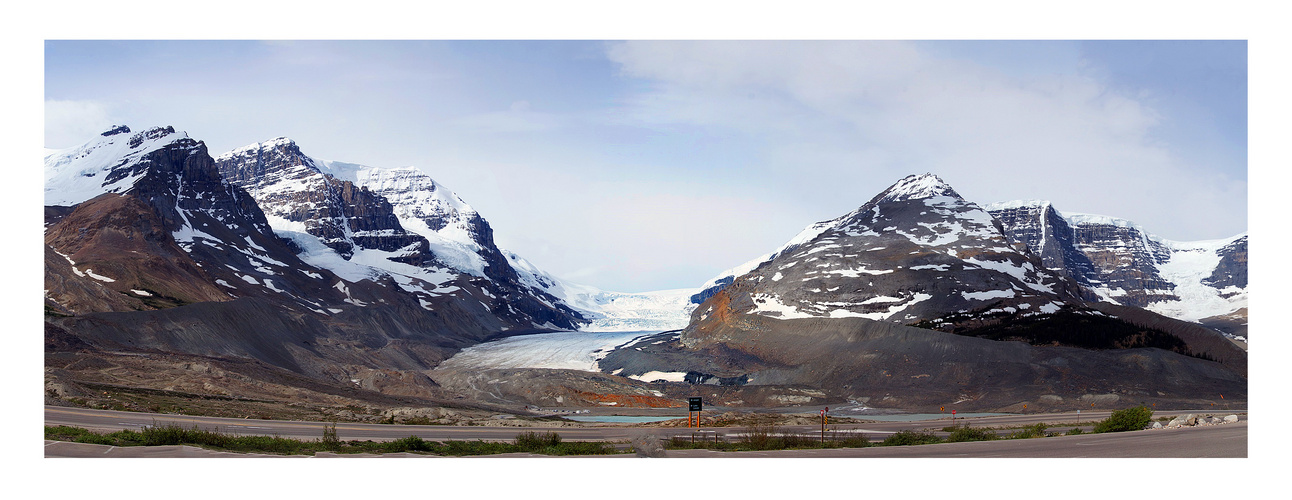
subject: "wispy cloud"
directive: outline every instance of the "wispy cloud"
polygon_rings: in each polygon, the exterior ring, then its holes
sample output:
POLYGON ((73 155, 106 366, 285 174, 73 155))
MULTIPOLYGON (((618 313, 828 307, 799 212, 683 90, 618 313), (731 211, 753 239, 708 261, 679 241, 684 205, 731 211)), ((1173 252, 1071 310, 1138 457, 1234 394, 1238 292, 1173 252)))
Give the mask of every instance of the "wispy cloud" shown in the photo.
POLYGON ((109 105, 98 101, 88 100, 46 100, 44 104, 45 112, 45 146, 52 148, 64 148, 85 142, 114 124, 109 105))
POLYGON ((504 133, 508 134, 550 132, 561 128, 569 120, 565 115, 533 111, 528 101, 516 101, 511 104, 507 110, 472 114, 455 119, 455 124, 469 129, 477 133, 504 133))
POLYGON ((1222 179, 1175 153, 1177 149, 1152 134, 1162 116, 1137 95, 1113 90, 1075 66, 1064 72, 988 67, 969 60, 940 57, 912 42, 627 42, 610 46, 607 56, 620 64, 624 75, 649 81, 649 89, 629 99, 630 115, 646 123, 678 123, 730 129, 769 141, 768 162, 749 166, 753 172, 806 199, 865 201, 864 192, 873 192, 905 174, 928 171, 939 173, 970 199, 983 202, 1022 198, 1048 198, 1070 211, 1104 211, 1136 220, 1179 240, 1216 235, 1216 231, 1245 231, 1245 179, 1222 179))
MULTIPOLYGON (((118 120, 133 127, 172 125, 207 143, 213 154, 277 136, 291 136, 311 156, 381 166, 416 165, 457 192, 491 222, 499 243, 558 276, 576 273, 589 284, 625 292, 698 285, 718 272, 773 249, 808 224, 847 213, 905 174, 935 171, 973 202, 1047 198, 1063 210, 1127 217, 1168 238, 1184 240, 1226 237, 1246 229, 1247 186, 1243 158, 1194 138, 1234 125, 1210 120, 1208 108, 1181 118, 1179 101, 1233 89, 1226 79, 1186 89, 1196 78, 1162 78, 1158 57, 1107 62, 1125 47, 1089 51, 1079 42, 736 41, 526 42, 349 41, 119 42, 67 41, 46 43, 46 146, 64 147, 84 142, 118 120)), ((1195 49, 1167 43, 1151 49, 1172 51, 1171 66, 1187 65, 1195 49)), ((1222 73, 1241 77, 1244 58, 1222 73)), ((1216 105, 1232 112, 1241 96, 1216 105)))

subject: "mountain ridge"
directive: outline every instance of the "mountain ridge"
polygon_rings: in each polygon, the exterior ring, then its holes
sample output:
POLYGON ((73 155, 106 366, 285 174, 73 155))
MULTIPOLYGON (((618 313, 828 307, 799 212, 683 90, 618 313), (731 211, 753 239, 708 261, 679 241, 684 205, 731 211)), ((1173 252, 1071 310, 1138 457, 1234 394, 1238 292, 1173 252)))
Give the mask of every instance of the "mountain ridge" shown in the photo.
MULTIPOLYGON (((1032 200, 989 204, 986 209, 1003 222, 1011 238, 1028 246, 1038 253, 1047 267, 1075 278, 1090 291, 1087 297, 1114 304, 1132 305, 1187 321, 1200 322, 1213 317, 1231 315, 1246 309, 1246 232, 1222 239, 1181 242, 1158 237, 1132 221, 1109 216, 1060 212, 1050 202, 1032 200)), ((1245 338, 1245 325, 1240 334, 1232 336, 1245 338)))
POLYGON ((658 336, 609 353, 600 366, 603 372, 633 378, 663 374, 692 383, 726 386, 726 400, 827 402, 842 400, 927 407, 938 403, 973 401, 964 408, 999 409, 1031 400, 1055 409, 1079 407, 1079 400, 1130 396, 1139 400, 1201 400, 1218 393, 1246 395, 1246 351, 1213 330, 1135 307, 1092 301, 1074 276, 1050 270, 1030 247, 984 208, 964 199, 935 175, 907 176, 848 214, 811 226, 782 248, 712 293, 693 311, 691 324, 676 334, 658 336), (786 393, 793 386, 818 391, 809 396, 786 393))
MULTIPOLYGON (((1196 400, 1212 389, 1245 396, 1246 353, 1210 330, 1128 305, 1090 302, 1090 286, 1113 281, 1045 264, 1046 249, 1081 248, 1080 230, 1109 241, 1141 243, 1100 254, 1081 253, 1096 270, 1123 257, 1157 266, 1130 274, 1125 283, 1159 283, 1181 275, 1245 301, 1246 236, 1197 245, 1165 243, 1128 224, 1057 217, 1075 233, 1067 244, 1053 225, 1026 226, 1030 212, 1007 224, 932 174, 909 175, 848 214, 810 226, 763 259, 736 268, 724 288, 623 294, 565 282, 493 243, 489 223, 456 195, 416 168, 382 169, 307 157, 292 140, 280 137, 213 158, 202 143, 164 126, 135 133, 121 126, 81 146, 46 156, 46 348, 91 352, 169 353, 227 360, 248 359, 339 387, 358 385, 388 394, 443 395, 430 370, 462 348, 503 336, 588 326, 612 330, 677 330, 607 353, 596 383, 640 387, 649 372, 695 383, 736 386, 734 394, 772 405, 800 401, 784 392, 798 386, 814 387, 825 399, 881 397, 876 391, 910 390, 912 405, 975 393, 982 408, 1007 406, 1007 398, 1050 396, 1068 400, 1103 391, 1156 398, 1196 400), (994 380, 984 360, 1013 356, 1009 376, 994 380), (1123 378, 1101 380, 1098 370, 1110 362, 1123 378), (901 365, 914 359, 943 366, 932 371, 901 365), (1132 377, 1177 377, 1168 381, 1135 381, 1132 377)), ((78 370, 69 357, 47 355, 62 371, 78 370)), ((558 386, 574 379, 546 373, 543 384, 558 386)), ((1175 285, 1172 297, 1185 299, 1193 288, 1175 285)), ((468 384, 484 374, 453 374, 468 384)), ((1071 252, 1048 253, 1061 261, 1071 252)))
MULTIPOLYGON (((407 290, 424 298, 435 295, 464 293, 487 305, 494 314, 512 321, 516 328, 576 329, 584 320, 581 315, 540 292, 524 287, 492 241, 492 229, 475 211, 436 210, 415 219, 410 214, 444 197, 417 198, 396 205, 389 197, 400 194, 382 184, 362 185, 330 174, 338 169, 304 154, 291 139, 277 138, 224 153, 215 159, 225 176, 249 191, 274 215, 273 224, 278 231, 301 230, 336 251, 347 263, 341 265, 353 269, 352 263, 369 266, 378 274, 385 273, 399 280, 417 280, 401 284, 407 290), (447 254, 441 232, 448 228, 458 231, 453 252, 447 254), (414 219, 425 234, 405 228, 414 219), (475 260, 462 257, 470 254, 475 260)), ((357 181, 370 177, 362 174, 377 170, 360 166, 357 181)), ((456 195, 448 194, 464 208, 469 209, 456 195)), ((336 261, 320 259, 322 266, 336 261)), ((415 182, 429 178, 422 174, 415 182)), ((293 239, 307 240, 300 234, 293 239)))

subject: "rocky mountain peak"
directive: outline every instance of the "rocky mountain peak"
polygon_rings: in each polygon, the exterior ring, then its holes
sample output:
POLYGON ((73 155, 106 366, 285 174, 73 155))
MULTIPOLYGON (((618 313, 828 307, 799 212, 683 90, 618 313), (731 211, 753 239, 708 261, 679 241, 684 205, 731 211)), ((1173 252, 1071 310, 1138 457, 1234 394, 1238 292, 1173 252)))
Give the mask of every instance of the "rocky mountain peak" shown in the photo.
POLYGON ((712 295, 696 309, 694 319, 732 317, 730 313, 786 319, 855 317, 909 325, 933 320, 939 323, 930 327, 960 328, 1007 316, 1046 315, 1080 303, 1077 284, 1042 268, 1040 261, 1011 244, 996 220, 980 207, 961 198, 950 186, 935 176, 927 174, 903 179, 852 213, 810 227, 802 236, 741 276, 733 276, 722 297, 712 295))
POLYGON ((173 127, 154 127, 132 134, 129 126, 116 126, 81 145, 52 152, 45 157, 45 206, 72 206, 106 193, 122 193, 136 184, 156 161, 151 160, 156 152, 164 150, 183 156, 204 147, 200 142, 192 140, 184 132, 176 132, 173 127))
MULTIPOLYGON (((154 127, 133 135, 128 142, 130 148, 137 148, 142 145, 145 141, 151 141, 167 137, 176 133, 175 129, 170 126, 165 127, 154 127)), ((175 139, 187 138, 186 134, 180 133, 181 137, 175 139)))
POLYGON ((1012 242, 1026 245, 1032 253, 1040 257, 1045 267, 1074 279, 1083 286, 1086 299, 1144 308, 1173 318, 1208 323, 1209 318, 1224 317, 1228 323, 1231 315, 1241 311, 1241 328, 1227 327, 1221 331, 1245 336, 1246 284, 1246 237, 1241 235, 1222 240, 1189 242, 1170 241, 1154 235, 1132 221, 1109 216, 1061 212, 1048 202, 1031 200, 993 203, 985 207, 999 221, 1012 242))
POLYGON ((463 201, 416 168, 386 169, 313 158, 303 153, 292 140, 282 137, 246 146, 216 157, 216 163, 229 181, 246 189, 266 212, 276 231, 290 237, 303 249, 317 245, 330 248, 339 259, 326 257, 326 252, 313 254, 318 264, 353 282, 390 276, 425 302, 424 308, 430 309, 428 298, 446 296, 482 303, 487 299, 494 314, 524 328, 576 328, 582 317, 540 290, 528 290, 494 244, 490 225, 463 201))
POLYGON ((948 197, 958 199, 963 199, 948 184, 936 175, 929 173, 917 175, 910 175, 900 180, 878 195, 872 202, 877 203, 904 201, 937 197, 948 197))
POLYGON ((117 125, 119 126, 114 126, 108 130, 100 134, 100 135, 105 137, 119 134, 130 133, 129 127, 124 125, 117 125))
POLYGON ((252 184, 268 176, 276 179, 291 178, 299 181, 319 174, 320 168, 312 159, 302 153, 294 141, 285 137, 279 137, 274 139, 245 146, 215 157, 216 162, 221 165, 222 173, 232 181, 244 184, 252 184), (237 165, 239 168, 229 169, 228 165, 237 165))

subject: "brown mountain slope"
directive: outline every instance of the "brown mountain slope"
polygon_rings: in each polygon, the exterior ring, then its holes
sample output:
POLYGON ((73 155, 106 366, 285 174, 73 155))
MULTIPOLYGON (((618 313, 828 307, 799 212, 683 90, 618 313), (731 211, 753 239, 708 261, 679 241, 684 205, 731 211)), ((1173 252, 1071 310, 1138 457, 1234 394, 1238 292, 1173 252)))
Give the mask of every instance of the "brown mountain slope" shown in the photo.
POLYGON ((101 307, 90 306, 88 291, 78 293, 50 281, 68 282, 56 272, 46 272, 47 290, 57 286, 68 295, 64 302, 83 302, 92 310, 121 310, 154 309, 195 302, 231 300, 229 294, 214 284, 188 254, 177 246, 152 208, 133 197, 113 194, 104 194, 79 205, 69 214, 47 228, 45 242, 48 247, 67 258, 81 274, 94 273, 84 277, 105 288, 126 296, 127 300, 110 299, 101 307))

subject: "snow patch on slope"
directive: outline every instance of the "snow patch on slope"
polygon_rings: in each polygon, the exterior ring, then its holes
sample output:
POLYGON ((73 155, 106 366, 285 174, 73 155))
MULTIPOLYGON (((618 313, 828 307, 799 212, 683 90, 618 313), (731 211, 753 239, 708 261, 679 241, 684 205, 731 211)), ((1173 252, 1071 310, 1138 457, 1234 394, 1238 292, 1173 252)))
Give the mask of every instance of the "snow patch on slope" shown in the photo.
POLYGON ((456 273, 440 268, 424 268, 389 260, 397 253, 356 247, 349 261, 326 245, 317 237, 305 232, 303 223, 291 221, 267 214, 270 224, 277 236, 291 240, 301 250, 297 257, 312 266, 329 270, 343 280, 353 283, 363 280, 376 280, 383 276, 390 276, 403 288, 409 291, 421 291, 432 295, 450 292, 453 287, 439 288, 443 284, 457 278, 456 273), (435 286, 428 289, 417 284, 410 277, 435 286))
POLYGON ((483 277, 486 264, 480 254, 483 248, 473 237, 469 222, 479 214, 457 195, 415 167, 384 168, 327 160, 319 160, 320 170, 336 178, 349 181, 387 199, 391 204, 396 217, 403 228, 427 239, 436 258, 448 265, 465 273, 483 277), (428 219, 442 221, 444 227, 432 228, 426 223, 428 219))
POLYGON ((121 193, 131 188, 144 173, 124 176, 109 182, 108 178, 114 172, 131 169, 145 156, 179 140, 188 138, 187 134, 168 128, 154 128, 133 134, 123 127, 124 132, 100 136, 81 145, 61 150, 48 150, 44 160, 44 205, 72 206, 106 193, 121 193))
POLYGON ((1166 263, 1158 265, 1158 270, 1162 277, 1176 285, 1174 291, 1179 300, 1164 301, 1152 303, 1146 308, 1153 312, 1188 321, 1196 321, 1208 317, 1226 314, 1248 306, 1248 295, 1246 291, 1233 287, 1218 289, 1203 283, 1214 271, 1221 259, 1218 251, 1242 236, 1238 236, 1229 239, 1192 242, 1191 243, 1163 241, 1172 251, 1170 258, 1166 263), (1234 294, 1226 298, 1221 293, 1234 294))

